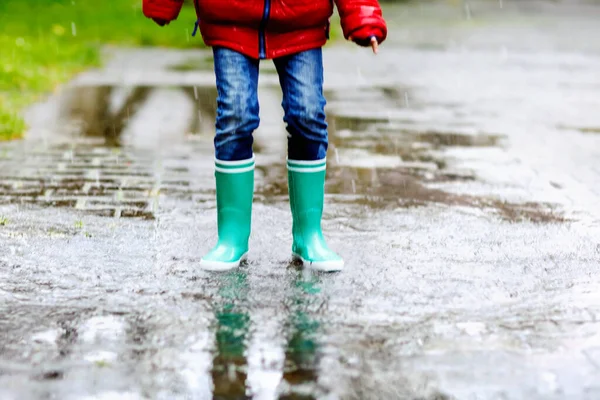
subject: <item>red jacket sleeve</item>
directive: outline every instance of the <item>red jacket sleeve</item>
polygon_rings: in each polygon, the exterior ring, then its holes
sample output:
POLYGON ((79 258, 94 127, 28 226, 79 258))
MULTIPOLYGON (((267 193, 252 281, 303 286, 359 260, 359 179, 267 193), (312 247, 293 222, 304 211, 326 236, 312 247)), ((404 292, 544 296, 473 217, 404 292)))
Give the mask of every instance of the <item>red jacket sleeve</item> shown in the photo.
POLYGON ((387 28, 386 23, 382 15, 382 10, 377 0, 335 0, 341 19, 341 23, 345 39, 351 38, 355 41, 368 42, 371 36, 375 36, 380 44, 387 38, 387 28))
POLYGON ((142 7, 144 15, 148 18, 156 19, 165 21, 169 22, 175 20, 178 16, 183 6, 184 0, 142 0, 142 7))

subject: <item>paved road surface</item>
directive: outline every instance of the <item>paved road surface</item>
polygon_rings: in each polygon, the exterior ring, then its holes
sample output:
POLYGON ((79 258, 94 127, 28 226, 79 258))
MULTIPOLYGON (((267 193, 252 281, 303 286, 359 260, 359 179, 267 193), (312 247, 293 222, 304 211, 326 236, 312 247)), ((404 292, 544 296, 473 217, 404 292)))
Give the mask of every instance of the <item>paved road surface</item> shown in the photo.
POLYGON ((331 136, 324 228, 332 246, 348 260, 342 274, 314 275, 290 264, 291 226, 285 177, 285 131, 281 121, 280 94, 272 66, 264 62, 261 83, 262 128, 256 133, 257 187, 250 264, 230 274, 217 275, 200 271, 197 261, 212 246, 216 231, 212 160, 213 80, 209 53, 156 50, 113 50, 105 70, 86 72, 60 93, 29 111, 31 130, 26 140, 0 146, 0 399, 355 399, 596 399, 600 394, 600 279, 598 275, 600 256, 600 50, 600 8, 590 4, 507 2, 425 4, 386 9, 392 35, 377 57, 346 44, 326 48, 328 108, 331 136))

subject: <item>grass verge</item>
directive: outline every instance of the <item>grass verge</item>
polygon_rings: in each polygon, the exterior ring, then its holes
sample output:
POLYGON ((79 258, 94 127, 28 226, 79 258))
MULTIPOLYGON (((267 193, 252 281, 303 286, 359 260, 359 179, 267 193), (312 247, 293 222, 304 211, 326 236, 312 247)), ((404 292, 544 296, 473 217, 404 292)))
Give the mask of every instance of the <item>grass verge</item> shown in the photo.
POLYGON ((26 127, 21 115, 24 108, 69 79, 75 74, 87 68, 99 65, 101 45, 114 44, 142 46, 197 47, 203 45, 200 36, 190 37, 195 17, 193 7, 185 6, 178 20, 162 29, 142 15, 141 0, 0 0, 0 140, 7 140, 21 137, 26 127))

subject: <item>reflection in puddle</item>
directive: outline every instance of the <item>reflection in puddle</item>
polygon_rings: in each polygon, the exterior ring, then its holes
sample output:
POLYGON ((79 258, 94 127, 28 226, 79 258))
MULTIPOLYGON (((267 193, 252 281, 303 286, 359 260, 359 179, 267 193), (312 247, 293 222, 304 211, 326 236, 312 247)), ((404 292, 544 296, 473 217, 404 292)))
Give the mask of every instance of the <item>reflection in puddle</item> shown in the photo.
MULTIPOLYGON (((331 138, 337 160, 328 167, 327 192, 333 195, 343 195, 345 200, 335 199, 377 208, 425 206, 432 203, 487 209, 498 215, 503 219, 514 222, 525 221, 540 223, 555 222, 564 222, 565 218, 549 204, 529 203, 521 204, 511 203, 495 198, 450 193, 428 186, 434 183, 476 181, 475 172, 448 168, 443 149, 456 147, 471 148, 483 148, 500 147, 505 136, 485 133, 471 134, 452 131, 445 132, 428 129, 419 130, 410 122, 378 117, 362 117, 333 114, 331 138)), ((391 90, 382 90, 386 100, 392 94, 399 98, 399 92, 391 90)), ((269 187, 278 187, 271 182, 269 187)))
MULTIPOLYGON (((156 209, 156 198, 160 192, 169 196, 188 196, 192 193, 187 177, 166 184, 164 179, 157 181, 151 155, 135 154, 121 138, 131 119, 145 104, 155 89, 151 87, 122 88, 106 86, 75 87, 65 96, 62 111, 75 143, 68 147, 48 149, 47 154, 38 151, 32 161, 29 154, 10 153, 2 156, 0 204, 36 204, 44 206, 73 208, 102 216, 153 219, 156 209), (98 139, 99 143, 79 145, 77 139, 92 137, 98 139)), ((457 147, 478 149, 501 146, 503 137, 495 134, 468 134, 459 129, 444 131, 418 128, 417 121, 387 117, 379 114, 359 116, 331 113, 331 148, 337 157, 330 157, 326 192, 335 195, 345 195, 344 200, 373 207, 412 207, 436 203, 490 209, 508 221, 560 222, 565 220, 546 204, 513 204, 492 198, 453 194, 427 186, 436 183, 476 181, 475 172, 449 168, 444 149, 457 147)), ((194 103, 195 116, 190 119, 190 132, 211 131, 216 111, 216 89, 211 86, 191 86, 178 88, 194 103)), ((257 165, 260 174, 257 195, 260 200, 266 202, 287 195, 286 171, 283 165, 257 165)), ((391 100, 403 101, 408 89, 380 87, 366 90, 375 105, 382 99, 389 105, 391 100)), ((334 99, 347 102, 366 94, 342 91, 327 93, 334 99)), ((392 102, 392 110, 402 106, 392 102)), ((208 58, 200 63, 209 63, 208 58)))
MULTIPOLYGON (((220 283, 219 298, 214 310, 217 324, 215 331, 216 346, 212 369, 213 399, 249 399, 247 384, 248 372, 247 354, 250 326, 250 316, 247 309, 248 291, 247 275, 245 271, 237 271, 218 277, 220 283)), ((321 325, 312 315, 319 290, 319 275, 306 275, 306 271, 294 270, 291 284, 292 288, 290 298, 285 300, 288 305, 287 322, 284 327, 288 339, 285 354, 283 379, 279 387, 280 399, 315 399, 318 393, 317 380, 318 376, 319 352, 318 336, 321 325)))
POLYGON ((350 202, 356 204, 363 204, 375 208, 404 208, 425 206, 431 203, 490 210, 504 220, 512 222, 524 222, 543 223, 566 222, 565 218, 553 209, 552 205, 540 203, 512 203, 498 199, 450 193, 437 189, 427 187, 424 183, 429 182, 451 181, 464 178, 443 175, 429 179, 420 175, 418 171, 407 169, 373 169, 342 167, 332 169, 329 175, 327 186, 328 193, 345 195, 354 194, 350 202))
MULTIPOLYGON (((100 143, 95 147, 124 147, 122 135, 130 120, 145 106, 153 92, 159 88, 140 86, 129 88, 110 86, 83 86, 70 88, 62 98, 60 121, 64 126, 69 127, 69 133, 74 139, 87 137, 104 139, 104 143, 100 143)), ((199 133, 199 121, 202 113, 206 113, 206 120, 212 120, 216 114, 216 88, 209 86, 183 86, 176 89, 181 91, 196 104, 194 108, 196 115, 191 120, 193 125, 187 130, 194 133, 199 133)))
POLYGON ((67 100, 62 106, 62 119, 66 121, 66 125, 71 127, 72 133, 79 136, 104 138, 106 147, 119 147, 121 143, 121 135, 131 115, 137 112, 149 95, 151 88, 147 87, 137 87, 131 90, 124 103, 113 113, 111 109, 113 94, 117 89, 110 86, 98 86, 94 87, 77 87, 70 90, 65 96, 67 100))
MULTIPOLYGON (((0 161, 0 204, 32 204, 48 207, 72 208, 91 214, 105 217, 155 219, 157 197, 162 193, 167 193, 171 196, 186 196, 190 193, 187 168, 162 166, 154 152, 161 151, 160 141, 155 145, 156 149, 146 149, 142 151, 123 137, 132 118, 146 106, 155 88, 142 86, 131 88, 104 86, 75 86, 67 90, 60 98, 58 134, 66 135, 68 144, 56 144, 45 148, 5 150, 0 161)), ((197 118, 190 118, 192 133, 201 131, 200 120, 213 120, 216 112, 216 89, 212 87, 181 87, 180 91, 196 105, 197 118), (206 118, 199 118, 201 113, 207 113, 206 118)), ((140 140, 152 143, 152 137, 140 140)), ((174 162, 180 162, 184 160, 174 157, 174 162)), ((144 137, 146 131, 138 134, 144 137)))
POLYGON ((245 355, 246 344, 249 327, 250 317, 244 306, 248 293, 247 276, 244 271, 230 272, 220 278, 220 289, 219 294, 222 300, 215 310, 215 316, 217 321, 216 334, 216 355, 212 363, 213 399, 246 399, 247 362, 245 355))
POLYGON ((182 72, 197 71, 211 71, 213 68, 213 59, 212 55, 209 55, 201 57, 190 57, 179 63, 171 66, 167 69, 174 71, 182 72))
POLYGON ((377 117, 373 117, 351 116, 346 115, 342 116, 338 115, 333 115, 328 118, 333 119, 332 124, 336 131, 348 130, 355 132, 360 132, 365 131, 373 125, 376 124, 386 124, 389 122, 389 118, 377 117))
MULTIPOLYGON (((192 57, 188 58, 177 64, 172 65, 167 69, 176 72, 208 72, 213 70, 214 66, 214 60, 212 54, 201 57, 192 57)), ((264 62, 260 64, 261 72, 260 70, 261 75, 266 74, 271 74, 269 75, 277 74, 276 70, 273 64, 268 62, 264 62)))
POLYGON ((317 399, 317 386, 319 358, 319 347, 318 336, 320 328, 320 324, 311 314, 310 310, 320 290, 318 285, 320 281, 318 275, 314 275, 307 271, 294 268, 294 279, 292 283, 292 296, 290 300, 290 311, 287 328, 290 332, 286 350, 283 380, 285 389, 279 399, 317 399))
MULTIPOLYGON (((472 175, 449 171, 432 171, 428 168, 401 166, 393 168, 376 168, 341 166, 333 164, 328 167, 326 186, 326 193, 331 196, 331 208, 338 204, 354 204, 376 209, 386 209, 422 207, 432 204, 442 204, 451 206, 468 207, 486 210, 509 222, 559 223, 568 221, 561 212, 555 211, 553 204, 537 203, 513 203, 495 198, 451 193, 439 189, 427 187, 428 183, 469 181, 475 179, 472 175)), ((270 198, 281 201, 287 193, 287 182, 283 173, 284 166, 268 166, 271 172, 281 170, 281 174, 265 174, 265 179, 257 185, 257 197, 268 202, 270 198)))
POLYGON ((565 130, 573 130, 586 134, 600 134, 600 127, 586 126, 588 127, 580 127, 570 126, 561 125, 557 126, 557 128, 565 130))

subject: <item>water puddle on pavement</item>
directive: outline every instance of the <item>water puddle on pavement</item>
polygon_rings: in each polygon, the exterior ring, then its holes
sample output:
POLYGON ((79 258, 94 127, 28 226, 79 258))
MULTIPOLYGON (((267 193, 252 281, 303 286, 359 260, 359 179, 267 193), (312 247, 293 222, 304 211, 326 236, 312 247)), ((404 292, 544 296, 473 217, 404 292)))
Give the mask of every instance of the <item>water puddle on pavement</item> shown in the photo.
MULTIPOLYGON (((51 146, 34 154, 16 149, 4 149, 1 160, 0 204, 34 204, 43 206, 72 208, 107 217, 155 218, 158 195, 165 194, 172 197, 193 195, 185 167, 176 169, 159 166, 124 135, 131 120, 147 103, 153 92, 153 87, 124 88, 107 86, 73 87, 62 99, 61 110, 65 128, 74 139, 72 144, 51 146)), ((451 193, 435 188, 434 183, 477 181, 476 172, 449 167, 443 150, 451 148, 480 149, 501 147, 502 135, 472 132, 472 127, 459 127, 467 122, 448 124, 448 131, 423 128, 420 119, 410 119, 410 113, 401 115, 344 111, 340 113, 339 108, 329 113, 331 146, 328 169, 327 192, 346 203, 352 202, 377 208, 425 206, 429 204, 441 204, 472 207, 490 210, 508 221, 561 222, 564 218, 548 204, 515 204, 494 198, 451 193)), ((201 132, 216 115, 216 88, 189 86, 176 89, 193 104, 195 112, 189 123, 189 132, 201 132)), ((364 96, 398 110, 407 110, 406 100, 410 92, 408 88, 379 87, 361 91, 327 91, 333 102, 350 102, 364 96)), ((257 165, 263 177, 257 185, 257 199, 268 202, 287 194, 286 172, 283 165, 257 165)), ((206 69, 211 60, 201 59, 174 68, 206 69)), ((410 103, 412 108, 426 108, 426 105, 410 103)), ((255 151, 260 154, 260 142, 255 151)))
MULTIPOLYGON (((477 181, 476 171, 449 166, 444 150, 455 148, 471 149, 475 152, 479 149, 500 148, 504 136, 497 134, 473 133, 471 129, 452 131, 442 131, 418 127, 419 121, 401 120, 378 116, 357 116, 330 112, 330 134, 331 148, 328 160, 326 191, 332 198, 330 207, 335 209, 335 204, 356 204, 376 208, 393 208, 421 207, 434 204, 482 209, 510 222, 556 223, 567 220, 550 204, 534 203, 512 203, 498 198, 448 192, 434 187, 438 183, 464 183, 477 181)), ((284 166, 266 166, 261 169, 264 180, 259 186, 258 193, 263 200, 272 196, 283 196, 287 194, 284 166)))
POLYGON ((572 130, 577 131, 584 134, 589 134, 593 135, 596 134, 600 134, 600 127, 588 126, 580 127, 559 125, 557 128, 563 130, 572 130))
MULTIPOLYGON (((178 72, 213 72, 213 59, 212 55, 207 55, 202 57, 190 57, 180 62, 170 66, 167 70, 178 72)), ((266 62, 262 62, 260 65, 260 73, 263 74, 271 74, 269 75, 278 74, 273 64, 266 62)))
POLYGON ((297 400, 307 400, 319 398, 319 395, 323 394, 317 384, 320 353, 320 344, 319 344, 321 325, 314 315, 318 312, 320 299, 316 297, 320 292, 320 274, 314 274, 309 271, 303 271, 298 264, 292 263, 288 269, 292 275, 291 281, 292 289, 289 301, 288 320, 285 328, 288 333, 288 340, 285 352, 285 360, 280 399, 297 400), (316 311, 312 311, 317 305, 316 311))
POLYGON ((190 57, 180 62, 170 66, 168 69, 172 71, 182 72, 201 71, 213 71, 213 58, 211 54, 206 56, 198 57, 190 57))
MULTIPOLYGON (((0 204, 28 204, 75 209, 108 217, 155 218, 157 213, 157 197, 162 193, 174 197, 201 193, 192 187, 188 169, 180 163, 176 166, 155 162, 152 151, 143 151, 129 144, 124 134, 131 119, 144 105, 155 89, 146 87, 130 89, 117 108, 110 99, 115 88, 102 87, 80 88, 66 98, 71 102, 64 106, 75 139, 73 144, 52 146, 34 151, 12 147, 2 153, 0 160, 0 204)), ((348 116, 331 112, 331 143, 326 188, 332 209, 348 204, 380 209, 423 207, 434 204, 482 209, 510 222, 558 223, 565 220, 551 205, 532 203, 515 204, 491 197, 450 193, 432 186, 437 183, 460 183, 477 181, 476 171, 460 170, 450 166, 443 150, 450 148, 484 149, 502 146, 502 135, 481 133, 471 134, 452 128, 447 131, 423 128, 410 119, 391 119, 378 115, 348 116)), ((283 371, 279 389, 281 399, 317 399, 324 390, 317 385, 324 327, 318 318, 325 301, 320 295, 321 275, 307 275, 291 264, 285 277, 290 288, 285 299, 283 333, 285 340, 283 371)), ((196 298, 209 304, 215 321, 208 333, 214 336, 214 348, 209 375, 213 386, 212 391, 214 399, 246 399, 252 397, 248 393, 248 343, 253 332, 250 309, 251 297, 246 269, 216 277, 218 289, 215 296, 196 298)), ((266 203, 280 200, 287 195, 287 174, 283 163, 272 165, 258 165, 257 200, 266 203)), ((130 359, 148 358, 148 329, 142 319, 127 324, 123 346, 131 351, 130 359)), ((215 88, 186 87, 178 89, 199 111, 215 118, 215 88)), ((82 333, 66 324, 58 341, 62 357, 67 357, 82 333)), ((379 91, 400 104, 406 100, 403 89, 385 88, 379 91)), ((57 368, 41 372, 39 380, 63 380, 64 371, 57 368)), ((195 114, 188 129, 199 132, 201 123, 195 114)), ((176 154, 168 157, 175 161, 185 160, 176 154)), ((208 152, 191 156, 207 156, 208 152)))
POLYGON ((249 333, 250 317, 246 306, 248 293, 247 276, 245 271, 238 271, 219 276, 219 288, 218 298, 215 302, 214 311, 216 322, 215 332, 216 350, 212 369, 213 399, 247 399, 246 390, 247 366, 245 354, 247 339, 249 333))
MULTIPOLYGON (((131 132, 126 132, 131 121, 147 104, 155 89, 151 87, 126 88, 106 86, 84 86, 70 88, 60 97, 57 136, 60 140, 42 146, 38 143, 19 146, 4 145, 0 157, 0 204, 29 204, 47 207, 69 208, 104 217, 154 219, 159 195, 164 194, 174 197, 190 197, 189 172, 183 155, 173 154, 166 161, 153 155, 161 150, 161 142, 157 143, 154 148, 137 148, 131 132)), ((196 114, 190 120, 189 132, 200 132, 200 113, 207 113, 212 119, 216 111, 216 88, 183 87, 175 89, 195 105, 196 114)), ((145 132, 134 132, 133 135, 143 135, 145 132)))
MULTIPOLYGON (((290 291, 284 302, 283 308, 285 313, 283 327, 284 335, 287 339, 285 347, 282 378, 276 389, 279 399, 300 400, 316 399, 323 391, 317 385, 319 358, 319 337, 321 326, 315 315, 322 305, 318 296, 321 277, 317 274, 308 274, 300 269, 298 265, 291 264, 286 275, 289 280, 290 291)), ((249 381, 248 348, 250 341, 250 335, 259 328, 252 325, 248 303, 250 295, 246 272, 242 270, 218 276, 218 292, 212 303, 215 320, 213 329, 215 340, 215 348, 211 373, 213 399, 252 399, 252 388, 249 381)), ((264 365, 253 368, 272 368, 264 365)))

